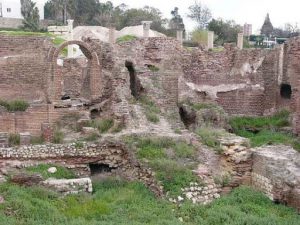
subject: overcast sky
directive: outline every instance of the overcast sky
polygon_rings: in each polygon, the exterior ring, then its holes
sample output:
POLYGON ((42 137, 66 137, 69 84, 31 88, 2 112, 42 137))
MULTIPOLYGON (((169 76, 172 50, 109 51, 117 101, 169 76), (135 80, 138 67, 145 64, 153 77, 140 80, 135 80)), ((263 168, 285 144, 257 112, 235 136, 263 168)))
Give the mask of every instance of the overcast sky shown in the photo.
MULTIPOLYGON (((298 22, 300 24, 300 0, 286 0, 282 1, 274 0, 252 0, 248 1, 244 0, 202 0, 201 2, 206 4, 211 10, 214 18, 218 18, 221 17, 225 19, 232 19, 240 24, 249 23, 254 25, 253 32, 259 30, 263 23, 265 17, 267 13, 270 13, 271 21, 275 27, 283 27, 285 23, 289 22, 292 23, 298 22)), ((179 9, 179 13, 184 17, 185 24, 188 30, 192 30, 194 26, 193 22, 186 18, 188 11, 188 7, 194 3, 194 0, 111 0, 115 6, 124 3, 130 7, 142 7, 146 5, 155 7, 161 10, 166 18, 170 18, 170 12, 176 5, 179 9)))

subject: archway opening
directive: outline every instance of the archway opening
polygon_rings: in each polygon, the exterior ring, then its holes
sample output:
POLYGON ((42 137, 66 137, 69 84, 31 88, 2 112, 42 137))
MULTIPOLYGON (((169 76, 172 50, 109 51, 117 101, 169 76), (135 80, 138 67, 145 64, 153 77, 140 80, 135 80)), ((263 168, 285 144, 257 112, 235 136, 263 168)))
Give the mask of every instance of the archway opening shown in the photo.
POLYGON ((280 96, 284 99, 291 99, 292 94, 292 90, 291 85, 287 84, 281 84, 280 89, 280 96))
POLYGON ((140 95, 140 93, 142 89, 140 82, 136 75, 136 71, 135 70, 132 62, 127 61, 126 60, 125 65, 128 70, 130 79, 130 85, 131 95, 136 99, 138 99, 140 95))
POLYGON ((57 62, 57 73, 59 77, 60 75, 61 89, 59 93, 61 100, 66 100, 82 98, 88 99, 90 95, 90 70, 91 64, 90 55, 85 53, 87 51, 82 51, 80 45, 72 44, 64 46, 66 47, 60 49, 56 62, 57 62), (74 51, 70 54, 70 50, 74 51))

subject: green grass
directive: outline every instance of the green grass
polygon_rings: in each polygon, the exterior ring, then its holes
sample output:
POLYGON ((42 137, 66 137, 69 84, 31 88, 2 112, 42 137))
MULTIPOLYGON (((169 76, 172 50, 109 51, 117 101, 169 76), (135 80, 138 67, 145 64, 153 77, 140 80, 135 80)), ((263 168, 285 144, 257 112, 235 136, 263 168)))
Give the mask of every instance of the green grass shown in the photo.
POLYGON ((41 165, 31 167, 27 167, 25 170, 30 173, 36 173, 41 174, 44 179, 52 178, 63 179, 71 179, 76 178, 75 174, 70 170, 69 170, 64 167, 51 164, 39 164, 41 165), (52 167, 56 167, 57 168, 57 172, 53 174, 49 173, 47 170, 52 167))
POLYGON ((98 119, 90 121, 90 123, 88 125, 91 127, 98 129, 100 133, 107 133, 114 125, 114 120, 109 118, 110 119, 98 119))
POLYGON ((5 101, 0 99, 0 106, 2 106, 6 108, 9 112, 26 111, 29 106, 29 103, 23 100, 17 100, 9 101, 5 101))
POLYGON ((186 160, 191 161, 195 160, 196 151, 194 147, 185 143, 186 142, 178 141, 176 142, 171 139, 167 138, 153 138, 131 138, 127 139, 127 143, 131 146, 135 146, 137 149, 136 153, 138 158, 141 162, 145 163, 150 166, 155 173, 157 179, 164 185, 164 190, 170 194, 171 196, 175 196, 181 193, 181 188, 187 187, 190 182, 198 181, 198 179, 192 172, 194 165, 193 163, 186 164, 186 160))
POLYGON ((263 130, 277 130, 282 127, 288 126, 290 125, 289 120, 289 112, 287 111, 281 111, 273 116, 259 117, 235 117, 230 119, 230 124, 233 130, 235 131, 244 130, 252 132, 255 132, 263 130))
POLYGON ((150 98, 144 95, 140 97, 138 101, 143 107, 145 111, 145 115, 148 121, 149 121, 153 123, 159 123, 160 120, 158 115, 161 111, 160 110, 150 98))
POLYGON ((290 125, 289 120, 289 111, 283 111, 278 113, 273 116, 263 117, 235 117, 230 119, 230 124, 232 128, 234 133, 240 136, 245 137, 250 139, 251 145, 253 147, 258 147, 264 145, 284 144, 289 145, 293 147, 300 152, 300 139, 293 135, 294 134, 286 133, 279 130, 282 128, 290 125))
POLYGON ((117 39, 116 41, 118 44, 126 42, 130 42, 137 39, 137 37, 133 35, 125 35, 123 36, 122 36, 118 38, 117 39))
POLYGON ((190 225, 299 225, 300 216, 294 210, 281 205, 276 205, 260 193, 256 192, 249 188, 243 187, 235 189, 232 194, 222 198, 207 206, 193 205, 189 203, 185 203, 178 207, 164 200, 157 199, 153 195, 144 185, 134 182, 129 183, 116 180, 110 180, 94 184, 94 191, 93 195, 82 194, 76 195, 72 195, 62 198, 56 193, 40 188, 35 187, 31 188, 20 187, 9 184, 4 184, 0 185, 0 195, 4 196, 5 200, 4 204, 0 204, 0 224, 11 225, 91 225, 140 225, 144 224, 153 225, 180 225, 178 224, 190 225), (179 217, 183 218, 184 222, 178 220, 179 217))
POLYGON ((225 133, 224 131, 208 127, 203 127, 196 130, 196 134, 201 138, 203 144, 204 144, 212 148, 218 153, 222 153, 222 150, 221 145, 219 140, 223 135, 224 137, 225 133))

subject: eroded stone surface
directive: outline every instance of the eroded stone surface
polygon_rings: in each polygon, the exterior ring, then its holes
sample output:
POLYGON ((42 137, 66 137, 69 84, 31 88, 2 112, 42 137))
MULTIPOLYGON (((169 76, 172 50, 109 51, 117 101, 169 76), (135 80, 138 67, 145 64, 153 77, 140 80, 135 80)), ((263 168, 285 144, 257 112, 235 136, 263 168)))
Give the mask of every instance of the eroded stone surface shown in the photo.
POLYGON ((300 211, 300 198, 299 194, 300 190, 300 168, 299 164, 300 160, 300 153, 295 150, 291 147, 282 145, 276 146, 266 146, 254 149, 253 152, 253 163, 252 180, 252 184, 260 190, 267 194, 268 197, 273 200, 296 207, 300 211))

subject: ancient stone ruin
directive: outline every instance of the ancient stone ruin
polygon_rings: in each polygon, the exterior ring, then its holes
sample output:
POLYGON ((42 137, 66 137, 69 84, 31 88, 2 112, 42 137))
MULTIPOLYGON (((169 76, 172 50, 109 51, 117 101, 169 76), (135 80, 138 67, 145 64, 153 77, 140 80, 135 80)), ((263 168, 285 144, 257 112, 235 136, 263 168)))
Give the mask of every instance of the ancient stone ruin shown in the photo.
MULTIPOLYGON (((225 119, 218 114, 212 115, 209 111, 201 115, 194 112, 188 105, 201 103, 216 104, 228 115, 239 115, 256 116, 271 115, 285 108, 292 112, 293 130, 295 134, 300 134, 300 111, 299 82, 300 66, 299 62, 300 38, 290 39, 287 43, 272 49, 239 49, 231 44, 225 45, 223 50, 218 52, 184 48, 179 41, 166 37, 144 38, 117 44, 110 44, 87 38, 81 41, 67 41, 58 47, 53 45, 50 39, 45 37, 0 35, 0 99, 7 101, 19 99, 29 103, 29 107, 24 111, 12 112, 0 106, 0 174, 4 175, 8 170, 43 163, 56 163, 72 169, 81 177, 87 177, 98 171, 109 170, 109 174, 120 174, 130 180, 139 180, 143 182, 160 197, 164 195, 163 187, 156 181, 151 170, 140 164, 130 149, 120 142, 125 135, 162 136, 185 141, 195 146, 201 157, 198 170, 193 171, 205 180, 205 188, 201 189, 195 184, 183 188, 184 198, 205 204, 236 187, 243 184, 252 185, 267 194, 272 200, 293 206, 300 211, 300 176, 299 154, 288 147, 263 147, 259 149, 251 149, 246 139, 231 135, 221 138, 220 143, 223 153, 219 155, 212 152, 199 141, 191 131, 195 125, 209 119, 225 125, 225 119), (109 118, 114 121, 114 129, 119 131, 104 135, 99 142, 92 143, 86 142, 81 146, 76 145, 76 137, 71 136, 68 144, 47 144, 53 140, 57 123, 76 114, 76 127, 83 133, 94 132, 85 125, 95 118, 109 118), (134 104, 146 94, 160 110, 150 113, 157 123, 148 122, 148 114, 140 104, 134 104), (213 177, 225 171, 232 174, 232 178, 225 188, 215 183, 213 177), (77 45, 82 53, 81 57, 69 58, 62 56, 68 45, 77 45), (9 147, 9 134, 20 134, 22 146, 17 147, 9 147), (47 143, 38 145, 30 145, 30 138, 42 136, 47 143)), ((177 202, 182 199, 170 199, 177 202)))

